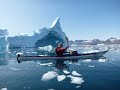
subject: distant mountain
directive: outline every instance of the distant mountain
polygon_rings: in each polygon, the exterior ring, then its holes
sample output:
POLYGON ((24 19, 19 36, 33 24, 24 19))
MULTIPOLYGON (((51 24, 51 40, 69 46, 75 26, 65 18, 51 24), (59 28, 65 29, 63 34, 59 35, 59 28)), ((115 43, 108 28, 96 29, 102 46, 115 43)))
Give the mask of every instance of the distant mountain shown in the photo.
POLYGON ((77 46, 82 45, 92 45, 105 44, 109 44, 107 45, 112 44, 120 44, 120 39, 116 39, 115 37, 111 38, 110 38, 106 40, 92 39, 94 40, 79 40, 71 41, 73 40, 69 41, 70 46, 71 45, 79 45, 77 46))

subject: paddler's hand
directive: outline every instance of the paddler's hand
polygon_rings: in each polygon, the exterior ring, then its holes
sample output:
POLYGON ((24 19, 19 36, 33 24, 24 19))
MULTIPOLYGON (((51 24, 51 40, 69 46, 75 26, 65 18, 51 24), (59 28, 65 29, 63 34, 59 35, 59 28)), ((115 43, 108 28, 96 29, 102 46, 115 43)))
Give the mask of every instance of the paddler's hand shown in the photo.
POLYGON ((69 48, 69 44, 68 46, 65 48, 69 48))

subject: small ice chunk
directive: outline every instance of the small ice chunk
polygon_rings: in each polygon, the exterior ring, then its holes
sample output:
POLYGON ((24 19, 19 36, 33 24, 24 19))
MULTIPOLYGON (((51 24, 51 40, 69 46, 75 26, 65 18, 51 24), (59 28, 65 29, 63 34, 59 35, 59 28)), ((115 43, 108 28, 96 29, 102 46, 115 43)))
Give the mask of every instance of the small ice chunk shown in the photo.
POLYGON ((10 68, 11 70, 15 70, 16 71, 21 69, 14 68, 10 68))
POLYGON ((83 62, 91 62, 91 59, 85 59, 87 60, 83 60, 83 62))
POLYGON ((1 88, 0 90, 9 90, 6 88, 1 88))
POLYGON ((72 75, 77 76, 83 76, 76 71, 74 71, 73 70, 72 75))
POLYGON ((100 62, 106 62, 107 60, 108 59, 103 59, 101 58, 97 61, 100 62))
POLYGON ((44 81, 50 80, 54 78, 58 75, 58 73, 54 71, 49 71, 43 75, 41 80, 44 81))
POLYGON ((62 71, 66 74, 69 74, 70 72, 66 70, 64 70, 62 71))
POLYGON ((39 65, 44 66, 48 66, 54 63, 51 62, 49 63, 38 63, 39 65))
POLYGON ((82 84, 84 82, 83 78, 77 77, 70 75, 66 76, 70 78, 71 78, 71 83, 76 84, 82 84))
POLYGON ((94 67, 96 66, 88 65, 88 67, 94 67))
POLYGON ((76 86, 76 88, 80 88, 82 86, 76 86))
POLYGON ((55 90, 53 89, 47 89, 50 90, 55 90))
POLYGON ((57 78, 58 82, 62 81, 67 77, 64 75, 58 75, 57 78))

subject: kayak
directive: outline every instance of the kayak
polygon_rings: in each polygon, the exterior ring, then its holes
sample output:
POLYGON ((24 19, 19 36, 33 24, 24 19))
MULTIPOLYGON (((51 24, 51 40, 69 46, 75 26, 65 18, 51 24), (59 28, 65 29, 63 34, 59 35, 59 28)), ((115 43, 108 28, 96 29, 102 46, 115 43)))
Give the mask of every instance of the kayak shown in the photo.
POLYGON ((98 59, 102 57, 103 57, 103 55, 107 52, 109 51, 100 51, 100 52, 86 53, 85 53, 74 55, 69 54, 65 55, 61 56, 63 57, 55 56, 25 56, 18 54, 17 57, 17 62, 19 63, 23 61, 29 61, 42 60, 68 60, 81 59, 98 59))

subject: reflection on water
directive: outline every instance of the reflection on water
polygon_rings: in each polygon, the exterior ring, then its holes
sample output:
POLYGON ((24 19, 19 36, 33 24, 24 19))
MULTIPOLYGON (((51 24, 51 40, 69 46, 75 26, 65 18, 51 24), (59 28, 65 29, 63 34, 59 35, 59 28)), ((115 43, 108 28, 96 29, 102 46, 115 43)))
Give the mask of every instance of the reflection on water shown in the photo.
POLYGON ((120 53, 118 49, 116 50, 118 51, 110 51, 104 56, 107 58, 101 58, 97 60, 88 59, 84 60, 64 60, 66 61, 60 60, 49 60, 29 61, 18 64, 16 58, 16 54, 19 52, 23 53, 25 55, 37 55, 40 53, 33 49, 32 48, 22 51, 21 49, 17 49, 9 50, 9 52, 5 53, 0 53, 0 90, 74 90, 78 89, 83 90, 90 90, 88 89, 95 90, 108 90, 106 89, 113 90, 120 90, 119 84, 120 80, 120 73, 119 68, 120 63, 119 59, 120 57, 120 53))

